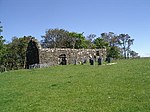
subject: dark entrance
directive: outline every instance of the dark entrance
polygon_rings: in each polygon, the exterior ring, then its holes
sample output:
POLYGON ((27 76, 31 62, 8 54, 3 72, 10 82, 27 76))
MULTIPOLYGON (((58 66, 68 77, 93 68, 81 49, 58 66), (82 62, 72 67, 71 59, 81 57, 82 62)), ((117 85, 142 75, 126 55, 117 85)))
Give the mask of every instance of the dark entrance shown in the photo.
POLYGON ((65 54, 61 54, 59 57, 60 61, 60 65, 67 65, 66 55, 65 54))
POLYGON ((28 45, 26 53, 26 68, 29 69, 29 66, 35 64, 39 64, 39 51, 37 45, 37 44, 32 38, 28 44, 28 45))

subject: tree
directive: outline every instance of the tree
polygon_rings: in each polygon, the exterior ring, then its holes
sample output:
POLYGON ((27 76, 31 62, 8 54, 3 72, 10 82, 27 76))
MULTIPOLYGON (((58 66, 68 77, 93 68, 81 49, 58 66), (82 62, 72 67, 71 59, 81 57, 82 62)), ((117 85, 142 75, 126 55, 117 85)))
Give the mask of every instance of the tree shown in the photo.
POLYGON ((131 49, 130 46, 134 44, 133 43, 134 39, 130 39, 128 40, 127 49, 127 57, 129 58, 131 54, 131 51, 130 53, 131 49))
POLYGON ((107 51, 107 57, 111 57, 116 59, 120 58, 120 51, 118 47, 116 46, 112 46, 108 48, 107 51))
POLYGON ((135 58, 139 57, 137 52, 136 52, 132 50, 131 52, 130 50, 130 54, 132 58, 135 58))
POLYGON ((68 48, 73 48, 74 49, 76 45, 76 41, 78 40, 79 36, 79 34, 75 32, 69 32, 69 39, 72 40, 68 42, 70 43, 68 43, 70 47, 68 48))
MULTIPOLYGON (((6 48, 5 41, 4 37, 1 35, 2 30, 3 32, 2 28, 3 28, 0 24, 0 66, 3 65, 4 61, 2 60, 4 60, 4 56, 6 52, 6 48)), ((1 22, 0 21, 0 23, 1 23, 1 22)))
MULTIPOLYGON (((2 28, 4 27, 0 25, 0 34, 1 36, 1 32, 4 30, 2 28)), ((1 20, 0 23, 1 25, 1 20)))
POLYGON ((107 47, 107 53, 110 57, 111 56, 115 58, 117 58, 121 57, 121 52, 123 52, 124 57, 128 56, 127 51, 131 50, 130 49, 131 44, 133 41, 131 42, 132 41, 128 41, 129 36, 126 34, 127 35, 123 34, 120 34, 119 36, 113 33, 114 32, 110 32, 108 33, 103 33, 101 34, 101 38, 105 40, 104 41, 109 43, 109 47, 107 47), (127 43, 131 43, 130 44, 127 45, 127 43), (127 48, 128 46, 128 50, 127 48))
POLYGON ((87 48, 87 42, 84 35, 83 34, 84 32, 80 33, 76 33, 76 37, 77 35, 76 40, 75 49, 86 48, 87 48))
POLYGON ((69 32, 69 38, 71 38, 71 43, 69 44, 73 46, 69 48, 73 48, 77 49, 84 48, 93 48, 94 44, 93 45, 92 41, 90 41, 84 37, 86 36, 82 35, 84 34, 84 32, 80 33, 73 32, 69 32))
POLYGON ((41 41, 42 47, 47 48, 75 48, 77 49, 86 47, 86 41, 84 35, 83 37, 83 33, 70 32, 66 30, 62 29, 48 29, 50 30, 46 31, 46 35, 41 37, 44 39, 41 41))
POLYGON ((96 38, 94 41, 95 46, 96 44, 96 48, 100 49, 103 48, 107 48, 109 43, 105 41, 103 40, 105 39, 103 39, 99 37, 100 38, 96 38))
POLYGON ((24 68, 25 66, 26 51, 29 40, 33 37, 30 36, 25 36, 21 38, 14 37, 12 38, 12 42, 8 43, 7 46, 7 52, 4 56, 4 65, 8 70, 15 69, 24 68))
POLYGON ((89 47, 91 49, 96 47, 94 43, 94 38, 95 40, 96 36, 95 34, 91 34, 87 36, 87 41, 89 41, 88 49, 89 47))
MULTIPOLYGON (((1 32, 3 31, 2 28, 3 28, 0 24, 0 53, 2 52, 4 43, 5 41, 3 38, 3 36, 1 36, 1 32)), ((1 24, 1 20, 0 22, 1 24)), ((1 55, 2 54, 0 54, 0 55, 1 55)))
POLYGON ((4 64, 3 63, 3 59, 6 52, 6 45, 4 44, 5 40, 4 41, 3 36, 0 36, 0 65, 4 64))
POLYGON ((118 42, 120 45, 121 46, 124 57, 125 58, 129 57, 130 47, 133 43, 134 39, 130 39, 132 38, 127 34, 120 34, 118 37, 119 42, 118 40, 118 42))
POLYGON ((69 35, 68 31, 67 31, 63 29, 50 29, 47 31, 46 32, 45 36, 42 36, 43 39, 42 43, 42 47, 47 48, 60 48, 65 47, 66 49, 67 45, 66 44, 68 43, 69 39, 69 35))
POLYGON ((118 44, 118 36, 112 32, 108 32, 110 33, 103 33, 101 34, 101 38, 105 40, 104 41, 108 42, 109 44, 109 46, 117 46, 118 44))

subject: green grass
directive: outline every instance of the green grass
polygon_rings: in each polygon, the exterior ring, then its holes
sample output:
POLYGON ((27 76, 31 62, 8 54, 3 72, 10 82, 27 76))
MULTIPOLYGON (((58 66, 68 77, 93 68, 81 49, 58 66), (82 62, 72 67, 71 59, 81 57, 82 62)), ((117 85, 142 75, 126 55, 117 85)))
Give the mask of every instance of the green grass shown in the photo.
POLYGON ((101 66, 95 65, 96 66, 84 65, 78 65, 56 66, 42 69, 22 70, 6 72, 0 74, 0 112, 150 112, 150 59, 149 58, 145 59, 125 60, 118 61, 116 65, 105 65, 101 66))

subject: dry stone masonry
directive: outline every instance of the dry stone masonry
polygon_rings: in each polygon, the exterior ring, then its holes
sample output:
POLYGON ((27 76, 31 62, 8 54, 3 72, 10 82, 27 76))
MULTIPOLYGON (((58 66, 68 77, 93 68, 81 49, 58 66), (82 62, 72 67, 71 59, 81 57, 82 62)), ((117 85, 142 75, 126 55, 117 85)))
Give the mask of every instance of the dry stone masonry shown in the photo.
POLYGON ((33 39, 29 42, 26 54, 26 68, 30 68, 30 65, 40 65, 44 66, 49 65, 55 65, 62 64, 60 65, 72 64, 76 64, 80 63, 84 61, 89 61, 89 58, 95 58, 95 59, 100 56, 104 58, 106 57, 106 49, 78 49, 62 48, 42 48, 37 40, 33 40, 33 39), (36 42, 36 46, 35 44, 36 42))
POLYGON ((51 62, 57 64, 61 64, 61 63, 63 59, 66 60, 66 64, 72 64, 76 62, 77 63, 83 62, 81 61, 83 60, 89 60, 90 57, 94 57, 92 58, 100 56, 105 57, 106 55, 106 50, 104 49, 75 49, 63 48, 59 48, 53 49, 55 48, 51 49, 47 48, 45 49, 40 49, 39 52, 39 57, 41 65, 43 63, 49 63, 51 62))

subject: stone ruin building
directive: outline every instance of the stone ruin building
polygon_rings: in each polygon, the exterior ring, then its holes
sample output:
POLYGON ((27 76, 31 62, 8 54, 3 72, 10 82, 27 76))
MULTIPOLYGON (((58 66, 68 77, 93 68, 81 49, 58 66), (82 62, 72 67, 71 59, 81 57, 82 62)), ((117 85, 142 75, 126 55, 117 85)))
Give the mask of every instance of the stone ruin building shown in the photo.
POLYGON ((26 53, 26 68, 29 68, 30 65, 39 64, 39 65, 42 64, 59 65, 59 64, 63 65, 72 64, 77 64, 82 62, 83 60, 88 61, 90 57, 95 58, 99 56, 103 57, 104 59, 106 56, 106 49, 78 49, 62 48, 42 48, 39 43, 40 42, 34 41, 36 40, 31 40, 28 45, 26 53))

